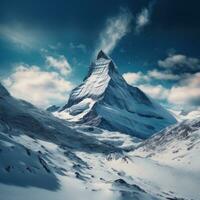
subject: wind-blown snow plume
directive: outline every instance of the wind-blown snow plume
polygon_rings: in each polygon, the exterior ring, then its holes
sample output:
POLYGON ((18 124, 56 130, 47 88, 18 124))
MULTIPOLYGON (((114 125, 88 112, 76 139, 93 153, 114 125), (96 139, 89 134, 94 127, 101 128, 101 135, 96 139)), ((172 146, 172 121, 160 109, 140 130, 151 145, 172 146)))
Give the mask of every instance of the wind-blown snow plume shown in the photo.
POLYGON ((96 53, 100 50, 102 49, 104 52, 109 53, 113 50, 122 37, 123 37, 129 32, 130 28, 130 24, 132 19, 132 15, 129 10, 123 9, 122 8, 118 16, 110 18, 107 20, 105 29, 103 31, 100 35, 100 42, 97 49, 96 48, 96 53))

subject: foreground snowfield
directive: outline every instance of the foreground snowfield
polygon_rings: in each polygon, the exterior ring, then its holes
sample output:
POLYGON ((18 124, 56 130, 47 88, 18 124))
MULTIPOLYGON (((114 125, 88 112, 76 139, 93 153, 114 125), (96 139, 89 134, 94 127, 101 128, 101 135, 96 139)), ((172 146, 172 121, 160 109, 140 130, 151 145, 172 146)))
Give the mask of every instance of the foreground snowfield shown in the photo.
POLYGON ((15 99, 8 93, 4 87, 0 85, 0 200, 36 200, 40 199, 57 200, 71 199, 78 200, 132 200, 177 199, 198 200, 200 196, 199 186, 200 184, 200 168, 199 164, 200 142, 200 119, 185 121, 167 128, 162 131, 158 134, 145 141, 119 132, 112 132, 89 126, 78 126, 55 117, 50 113, 38 109, 32 105, 24 101, 15 99))
MULTIPOLYGON (((32 138, 23 134, 19 136, 10 136, 1 132, 0 137, 0 157, 1 161, 0 168, 0 191, 1 195, 0 199, 5 199, 9 200, 16 199, 26 199, 27 197, 32 200, 46 198, 51 200, 58 199, 75 199, 80 200, 97 199, 125 199, 171 199, 180 198, 197 200, 199 197, 200 172, 199 168, 194 170, 187 167, 183 168, 172 164, 163 164, 162 159, 152 160, 154 159, 143 157, 139 157, 138 152, 140 150, 127 152, 97 153, 76 150, 74 151, 54 143, 32 138)), ((119 133, 111 132, 109 133, 119 141, 118 145, 123 148, 122 139, 126 138, 124 144, 125 150, 130 149, 137 146, 142 143, 135 141, 130 141, 127 136, 119 133)), ((102 139, 107 132, 101 131, 98 137, 102 139)), ((111 143, 112 138, 108 138, 106 143, 111 143)), ((80 131, 87 130, 82 128, 80 131)))

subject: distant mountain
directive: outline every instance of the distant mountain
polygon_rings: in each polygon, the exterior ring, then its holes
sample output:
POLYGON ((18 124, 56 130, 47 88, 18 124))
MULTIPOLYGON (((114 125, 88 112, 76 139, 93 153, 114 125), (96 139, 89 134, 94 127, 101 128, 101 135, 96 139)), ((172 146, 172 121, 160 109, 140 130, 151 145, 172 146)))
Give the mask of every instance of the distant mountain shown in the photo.
POLYGON ((102 51, 100 51, 97 56, 96 60, 90 66, 88 74, 83 81, 84 82, 72 91, 67 104, 56 113, 56 116, 82 124, 94 126, 113 131, 118 131, 132 135, 142 139, 147 138, 156 132, 172 124, 176 123, 176 119, 166 110, 140 90, 139 88, 130 86, 119 73, 116 66, 110 57, 102 51))
POLYGON ((143 157, 147 157, 160 162, 160 163, 183 168, 193 171, 199 171, 200 167, 199 157, 200 151, 200 117, 192 120, 185 120, 170 127, 168 127, 150 138, 142 143, 138 149, 133 152, 133 154, 139 156, 143 157))

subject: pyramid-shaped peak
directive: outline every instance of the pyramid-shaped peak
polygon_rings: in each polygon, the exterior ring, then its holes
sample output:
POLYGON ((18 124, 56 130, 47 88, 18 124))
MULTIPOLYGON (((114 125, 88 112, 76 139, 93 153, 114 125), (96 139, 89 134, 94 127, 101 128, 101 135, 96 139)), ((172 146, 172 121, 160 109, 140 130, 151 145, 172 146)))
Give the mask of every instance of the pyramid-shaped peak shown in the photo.
POLYGON ((107 59, 111 59, 110 58, 106 53, 105 54, 103 50, 100 50, 98 54, 97 55, 97 60, 101 58, 107 59))
POLYGON ((72 91, 66 105, 58 111, 60 116, 69 116, 69 118, 64 118, 79 123, 99 127, 111 131, 117 131, 129 134, 142 139, 145 139, 169 125, 170 125, 176 122, 175 118, 167 111, 142 92, 139 88, 128 85, 116 68, 116 66, 110 57, 108 56, 101 50, 97 55, 97 59, 92 63, 88 73, 83 82, 72 91))

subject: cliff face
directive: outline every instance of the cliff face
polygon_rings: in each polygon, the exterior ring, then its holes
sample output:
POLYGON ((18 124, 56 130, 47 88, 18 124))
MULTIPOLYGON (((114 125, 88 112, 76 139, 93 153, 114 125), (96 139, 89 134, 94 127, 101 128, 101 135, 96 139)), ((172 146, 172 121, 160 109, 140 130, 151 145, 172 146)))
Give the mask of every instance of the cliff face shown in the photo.
POLYGON ((175 118, 170 113, 149 97, 137 87, 133 87, 127 84, 123 77, 119 73, 116 66, 110 57, 107 56, 104 52, 100 51, 95 61, 91 64, 89 71, 82 84, 81 84, 72 91, 68 102, 60 111, 57 115, 72 121, 76 121, 76 122, 99 127, 109 130, 123 132, 143 139, 148 137, 167 126, 176 122, 175 118))

